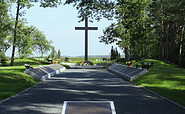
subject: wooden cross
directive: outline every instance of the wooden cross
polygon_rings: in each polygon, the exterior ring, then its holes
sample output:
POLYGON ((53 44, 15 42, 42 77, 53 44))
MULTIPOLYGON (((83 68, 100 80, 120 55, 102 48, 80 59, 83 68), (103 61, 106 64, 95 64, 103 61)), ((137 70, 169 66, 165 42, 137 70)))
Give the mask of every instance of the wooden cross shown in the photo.
POLYGON ((98 27, 88 27, 88 19, 86 16, 85 21, 85 27, 75 27, 75 30, 85 30, 85 62, 89 61, 88 60, 88 30, 98 30, 98 27))

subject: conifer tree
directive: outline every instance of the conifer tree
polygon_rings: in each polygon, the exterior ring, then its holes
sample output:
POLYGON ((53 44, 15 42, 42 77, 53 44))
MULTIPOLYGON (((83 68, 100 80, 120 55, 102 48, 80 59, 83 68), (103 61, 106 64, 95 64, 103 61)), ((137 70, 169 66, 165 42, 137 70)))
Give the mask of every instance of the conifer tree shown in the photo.
POLYGON ((110 60, 114 60, 114 50, 112 45, 111 50, 111 55, 110 60))

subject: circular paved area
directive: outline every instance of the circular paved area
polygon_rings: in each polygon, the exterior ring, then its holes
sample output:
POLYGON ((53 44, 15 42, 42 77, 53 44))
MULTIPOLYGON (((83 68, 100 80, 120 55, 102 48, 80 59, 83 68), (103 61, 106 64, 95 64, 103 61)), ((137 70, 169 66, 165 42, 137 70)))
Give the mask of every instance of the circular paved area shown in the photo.
POLYGON ((113 101, 116 109, 117 114, 131 114, 135 113, 140 114, 172 114, 185 114, 185 110, 157 96, 152 94, 137 86, 128 82, 117 76, 109 72, 104 69, 79 69, 69 69, 60 74, 56 75, 53 77, 38 85, 33 87, 27 91, 0 104, 0 114, 25 114, 30 113, 28 114, 36 113, 34 114, 50 113, 54 113, 59 114, 62 110, 62 106, 64 101, 113 101))

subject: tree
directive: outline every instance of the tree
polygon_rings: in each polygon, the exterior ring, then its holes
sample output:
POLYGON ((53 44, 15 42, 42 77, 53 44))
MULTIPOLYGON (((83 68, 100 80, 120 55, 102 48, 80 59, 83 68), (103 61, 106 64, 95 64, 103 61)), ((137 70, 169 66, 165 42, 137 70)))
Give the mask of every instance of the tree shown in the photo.
POLYGON ((51 55, 50 53, 51 57, 52 58, 56 58, 57 57, 57 53, 54 46, 51 46, 51 55))
MULTIPOLYGON (((147 2, 149 1, 133 1, 127 0, 125 1, 117 1, 117 2, 114 9, 115 13, 115 14, 114 18, 118 21, 117 22, 108 27, 104 32, 104 36, 101 36, 100 38, 100 42, 111 43, 116 42, 123 50, 124 48, 125 55, 125 59, 128 60, 130 59, 131 53, 131 47, 135 47, 132 45, 135 45, 133 41, 139 38, 142 38, 145 36, 146 38, 146 35, 145 34, 144 36, 145 25, 144 23, 147 18, 147 10, 146 10, 149 3, 147 2), (137 36, 138 38, 136 38, 137 36)), ((146 30, 145 33, 146 34, 146 30)))
POLYGON ((114 50, 112 45, 111 50, 111 55, 110 60, 114 60, 114 50))
POLYGON ((58 54, 57 52, 58 56, 57 56, 59 60, 61 57, 61 52, 59 48, 58 50, 58 54))
POLYGON ((184 44, 180 41, 183 41, 184 37, 180 37, 184 35, 183 29, 185 18, 184 19, 185 12, 184 14, 185 6, 184 8, 185 1, 178 0, 174 1, 166 0, 162 0, 164 1, 153 1, 150 8, 150 15, 153 19, 155 22, 154 26, 156 29, 156 36, 159 36, 160 38, 157 45, 160 44, 160 54, 159 52, 160 58, 161 60, 165 60, 173 63, 179 64, 180 67, 182 63, 181 57, 183 57, 184 56, 182 52, 184 44), (174 55, 179 55, 176 59, 174 56, 174 55))
POLYGON ((46 38, 46 37, 43 32, 42 32, 37 29, 35 29, 33 35, 33 41, 34 43, 33 44, 35 48, 35 51, 39 51, 37 52, 41 53, 41 57, 43 57, 44 53, 47 53, 49 50, 50 52, 51 46, 52 41, 48 41, 46 38))
POLYGON ((180 65, 185 64, 185 59, 181 59, 185 57, 184 29, 184 25, 185 19, 184 17, 185 13, 184 0, 98 0, 100 1, 94 0, 66 0, 66 4, 74 3, 74 5, 78 11, 80 21, 84 20, 85 17, 90 17, 93 19, 99 20, 104 17, 108 19, 114 19, 117 21, 113 24, 112 24, 104 30, 104 36, 100 37, 100 41, 109 44, 115 42, 125 51, 125 55, 126 59, 133 58, 152 58, 164 60, 180 65))
POLYGON ((110 60, 113 60, 121 58, 120 57, 120 53, 118 53, 117 48, 114 49, 112 45, 111 50, 111 55, 110 60))
POLYGON ((20 10, 24 8, 25 7, 29 8, 28 9, 32 6, 30 2, 26 0, 16 0, 18 1, 14 1, 12 2, 16 2, 17 6, 16 17, 14 30, 13 45, 12 54, 11 61, 10 65, 13 66, 14 62, 14 58, 16 45, 17 39, 17 25, 18 27, 19 16, 22 16, 23 14, 24 13, 20 13, 20 10))
POLYGON ((100 38, 100 42, 105 42, 106 44, 116 42, 119 47, 124 48, 125 54, 126 61, 127 60, 129 60, 129 42, 131 37, 129 33, 128 33, 124 27, 122 27, 122 24, 113 24, 107 28, 106 29, 104 32, 104 35, 100 37, 98 38, 100 38))
POLYGON ((0 46, 0 53, 4 55, 4 54, 6 51, 11 45, 11 40, 10 40, 12 29, 12 20, 9 15, 8 13, 10 5, 6 2, 5 1, 1 1, 0 4, 0 12, 1 10, 0 15, 0 43, 1 41, 0 46))
MULTIPOLYGON (((17 39, 17 28, 19 21, 19 17, 23 16, 25 13, 26 12, 20 12, 21 10, 22 9, 26 7, 29 9, 32 5, 33 6, 29 0, 9 0, 12 2, 17 4, 16 18, 14 30, 13 45, 12 54, 11 61, 10 65, 13 66, 14 62, 14 58, 16 45, 17 39)), ((57 5, 61 4, 61 0, 43 0, 40 2, 41 4, 40 6, 45 8, 46 7, 57 7, 57 5)), ((38 2, 38 0, 33 1, 36 2, 38 2)))
POLYGON ((23 25, 25 24, 24 20, 20 20, 19 23, 18 27, 17 28, 17 37, 16 37, 17 39, 16 46, 18 50, 18 55, 19 53, 20 58, 25 58, 33 54, 32 51, 33 53, 34 49, 33 43, 34 45, 33 39, 33 35, 35 27, 31 26, 27 26, 23 25))
POLYGON ((114 15, 114 10, 115 4, 114 2, 118 1, 116 0, 115 1, 109 0, 66 0, 65 3, 66 4, 75 4, 72 6, 76 7, 76 8, 78 11, 79 16, 77 16, 81 19, 79 20, 82 21, 86 18, 84 17, 92 17, 90 18, 95 19, 99 21, 101 18, 102 20, 102 16, 106 17, 106 18, 111 20, 113 15, 114 15))
POLYGON ((116 59, 117 59, 121 58, 119 56, 119 54, 116 47, 115 50, 115 55, 116 59))

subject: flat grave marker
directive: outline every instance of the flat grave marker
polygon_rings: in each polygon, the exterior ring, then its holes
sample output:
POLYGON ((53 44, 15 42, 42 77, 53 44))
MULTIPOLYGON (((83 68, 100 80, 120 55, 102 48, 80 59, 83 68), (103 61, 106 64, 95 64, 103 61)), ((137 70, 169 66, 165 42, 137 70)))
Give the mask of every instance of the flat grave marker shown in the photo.
POLYGON ((113 101, 64 101, 63 107, 62 114, 116 114, 114 105, 113 101))

